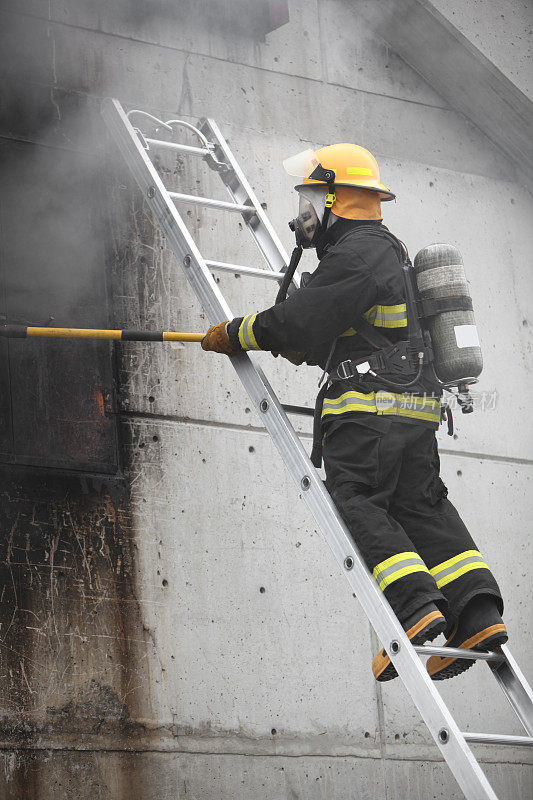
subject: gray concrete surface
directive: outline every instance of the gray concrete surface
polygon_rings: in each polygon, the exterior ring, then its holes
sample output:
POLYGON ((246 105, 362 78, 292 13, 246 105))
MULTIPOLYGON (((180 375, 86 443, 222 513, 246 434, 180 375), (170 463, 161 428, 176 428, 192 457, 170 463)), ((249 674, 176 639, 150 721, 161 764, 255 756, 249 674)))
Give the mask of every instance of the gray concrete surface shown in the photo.
POLYGON ((533 34, 533 6, 526 0, 519 2, 512 0, 470 0, 466 3, 455 0, 432 0, 433 5, 486 55, 520 90, 533 98, 533 69, 531 49, 531 38, 533 34))
MULTIPOLYGON (((458 799, 462 796, 401 685, 375 685, 369 667, 378 643, 225 359, 190 346, 129 344, 120 349, 119 405, 130 497, 115 504, 104 487, 50 491, 38 480, 2 487, 9 504, 5 573, 8 579, 16 557, 29 559, 29 534, 42 537, 35 563, 23 568, 24 591, 7 610, 2 652, 0 796, 6 800, 64 798, 111 800, 297 800, 458 799)), ((104 3, 25 0, 3 14, 9 35, 1 78, 18 89, 24 107, 47 118, 44 126, 12 122, 3 127, 3 136, 98 152, 107 166, 102 192, 113 200, 108 247, 116 326, 203 330, 207 322, 116 152, 106 140, 98 110, 100 98, 113 94, 127 106, 193 121, 208 114, 218 121, 287 248, 293 245, 286 223, 294 214, 295 198, 280 159, 308 146, 346 140, 364 144, 378 157, 384 182, 397 192, 397 203, 384 204, 384 220, 415 252, 432 241, 449 241, 463 252, 486 362, 479 386, 488 407, 471 416, 456 415, 456 439, 439 432, 444 481, 503 587, 512 648, 532 681, 531 658, 531 366, 532 286, 530 277, 532 196, 516 177, 514 165, 399 58, 341 0, 290 0, 290 22, 261 41, 204 25, 200 6, 190 15, 135 12, 124 0, 104 3)), ((520 732, 502 698, 495 697, 486 667, 481 664, 441 689, 462 723, 474 730, 520 732)), ((217 213, 183 208, 205 256, 261 266, 260 256, 238 222, 217 213)), ((533 792, 532 757, 522 750, 475 748, 501 800, 530 797, 533 792)), ((261 363, 283 401, 312 405, 318 373, 258 354, 261 363)), ((200 162, 164 157, 159 163, 170 183, 186 191, 225 197, 214 176, 200 162)), ((258 310, 273 302, 274 285, 226 275, 219 282, 235 314, 258 310)), ((457 5, 441 1, 438 10, 451 16, 457 5)), ((297 425, 310 447, 310 424, 297 425)), ((302 268, 313 269, 313 256, 306 252, 302 268)), ((523 3, 508 4, 520 16, 523 3)))

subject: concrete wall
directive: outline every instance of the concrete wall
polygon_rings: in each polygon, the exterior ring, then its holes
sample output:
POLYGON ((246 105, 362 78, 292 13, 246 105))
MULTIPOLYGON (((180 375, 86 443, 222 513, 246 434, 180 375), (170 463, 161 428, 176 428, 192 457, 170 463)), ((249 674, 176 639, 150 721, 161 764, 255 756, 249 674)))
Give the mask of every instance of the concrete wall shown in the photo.
POLYGON ((531 98, 533 94, 533 70, 531 44, 531 38, 533 31, 533 6, 526 0, 470 0, 466 3, 456 0, 432 0, 432 4, 501 70, 517 87, 531 98))
MULTIPOLYGON (((193 347, 128 344, 120 349, 120 416, 129 495, 112 497, 107 485, 26 478, 3 485, 5 550, 0 794, 9 800, 59 797, 221 800, 455 798, 462 796, 400 683, 376 685, 369 667, 378 643, 226 360, 193 347)), ((293 246, 286 222, 294 214, 295 198, 279 161, 309 145, 355 140, 374 152, 399 201, 384 206, 385 221, 415 252, 431 241, 450 241, 464 252, 486 363, 479 389, 497 401, 472 416, 456 415, 456 437, 440 434, 444 482, 503 587, 512 649, 530 679, 531 629, 531 432, 528 391, 531 387, 531 194, 516 179, 515 166, 373 35, 358 14, 358 4, 336 0, 290 0, 290 22, 262 40, 206 26, 201 5, 184 16, 178 3, 135 13, 134 4, 26 0, 4 14, 11 50, 2 74, 26 111, 4 128, 4 135, 63 148, 90 148, 106 160, 102 193, 112 204, 108 250, 116 326, 203 330, 208 323, 112 144, 107 144, 98 109, 101 97, 114 95, 128 107, 194 122, 207 114, 218 121, 287 247, 293 246)), ((476 731, 522 732, 483 664, 441 687, 462 725, 476 731)), ((183 210, 205 256, 260 266, 260 257, 243 226, 221 214, 193 208, 183 210)), ((531 759, 525 751, 475 747, 500 798, 528 798, 533 790, 531 759)), ((259 353, 259 359, 283 401, 311 405, 318 375, 259 353)), ((158 162, 169 186, 211 196, 226 196, 216 177, 200 162, 165 156, 158 162)), ((224 274, 218 284, 236 315, 272 304, 274 286, 224 274)), ((302 437, 310 446, 310 425, 299 422, 302 437)), ((306 252, 303 268, 313 269, 313 256, 306 252)))

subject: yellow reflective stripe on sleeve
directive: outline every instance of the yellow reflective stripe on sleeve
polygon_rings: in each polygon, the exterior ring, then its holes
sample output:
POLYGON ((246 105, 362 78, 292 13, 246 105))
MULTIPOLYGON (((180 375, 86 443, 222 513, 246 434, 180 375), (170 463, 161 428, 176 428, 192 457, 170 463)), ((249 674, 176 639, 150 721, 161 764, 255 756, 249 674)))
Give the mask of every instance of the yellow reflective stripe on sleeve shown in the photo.
POLYGON ((430 572, 436 581, 438 588, 445 586, 468 572, 477 569, 490 569, 484 561, 480 552, 476 550, 469 550, 463 552, 432 568, 430 572))
POLYGON ((425 572, 429 574, 429 570, 420 556, 415 552, 407 551, 391 557, 380 563, 373 569, 373 575, 378 583, 380 589, 383 590, 389 585, 395 581, 410 574, 417 572, 425 572))
POLYGON ((253 331, 253 327, 257 314, 245 316, 239 328, 238 336, 241 346, 244 350, 248 350, 252 349, 259 350, 261 349, 257 343, 253 331))

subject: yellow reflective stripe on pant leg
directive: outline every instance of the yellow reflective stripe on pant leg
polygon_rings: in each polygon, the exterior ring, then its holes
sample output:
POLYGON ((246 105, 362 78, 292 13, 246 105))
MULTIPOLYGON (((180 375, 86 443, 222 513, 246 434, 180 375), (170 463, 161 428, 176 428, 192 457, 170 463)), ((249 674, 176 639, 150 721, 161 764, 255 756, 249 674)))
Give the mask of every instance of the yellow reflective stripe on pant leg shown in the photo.
POLYGON ((395 555, 378 564, 373 571, 373 575, 381 590, 395 581, 409 574, 417 572, 425 572, 429 574, 429 570, 420 556, 415 552, 409 551, 395 555))
POLYGON ((406 559, 416 558, 422 561, 422 560, 418 553, 414 551, 405 551, 395 555, 377 564, 373 571, 374 577, 376 577, 376 573, 382 572, 384 570, 406 559))
POLYGON ((445 586, 468 572, 477 569, 490 569, 484 561, 480 552, 476 550, 468 550, 461 553, 432 568, 430 572, 436 581, 438 588, 445 586))
POLYGON ((254 349, 259 350, 261 349, 257 343, 253 331, 253 327, 257 314, 245 316, 239 328, 238 336, 241 346, 246 350, 254 349))
POLYGON ((426 566, 421 564, 413 565, 399 569, 390 576, 385 578, 379 583, 379 587, 382 591, 389 585, 398 579, 403 577, 409 574, 417 572, 425 572, 429 574, 429 572, 426 566))
POLYGON ((437 565, 430 570, 431 574, 434 575, 455 565, 467 558, 476 556, 479 560, 483 560, 481 553, 477 550, 468 550, 462 552, 456 556, 452 557, 441 563, 437 565))
POLYGON ((485 569, 490 571, 488 565, 483 562, 473 562, 462 567, 458 569, 453 573, 449 575, 442 579, 437 580, 437 586, 439 589, 445 586, 454 580, 460 577, 464 574, 475 569, 485 569))

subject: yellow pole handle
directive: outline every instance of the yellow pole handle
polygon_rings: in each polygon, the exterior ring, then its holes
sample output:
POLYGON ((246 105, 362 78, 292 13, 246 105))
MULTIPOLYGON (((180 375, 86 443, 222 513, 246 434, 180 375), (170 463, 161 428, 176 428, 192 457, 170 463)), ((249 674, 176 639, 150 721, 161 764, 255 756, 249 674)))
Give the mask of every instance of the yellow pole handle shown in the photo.
POLYGON ((204 337, 204 333, 156 331, 118 330, 40 327, 32 327, 28 326, 25 333, 29 337, 49 337, 103 339, 133 341, 171 341, 200 342, 204 337))
POLYGON ((66 328, 38 327, 27 327, 27 337, 50 337, 73 338, 115 339, 121 339, 122 334, 122 330, 88 329, 66 328))
POLYGON ((163 341, 180 341, 201 342, 205 335, 204 333, 173 332, 163 332, 163 341))

